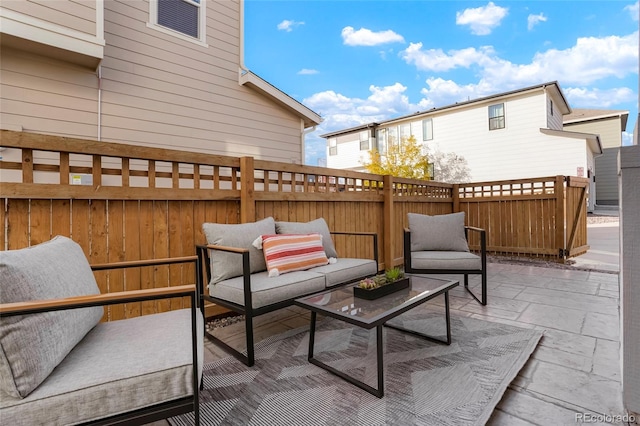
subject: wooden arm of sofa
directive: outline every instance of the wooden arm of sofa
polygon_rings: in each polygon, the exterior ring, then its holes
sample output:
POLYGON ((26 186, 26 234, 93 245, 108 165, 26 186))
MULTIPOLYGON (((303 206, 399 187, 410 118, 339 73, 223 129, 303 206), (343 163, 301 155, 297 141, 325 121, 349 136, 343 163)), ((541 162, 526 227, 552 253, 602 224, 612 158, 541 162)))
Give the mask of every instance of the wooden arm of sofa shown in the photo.
POLYGON ((161 265, 196 262, 197 256, 193 255, 193 256, 166 258, 144 260, 126 261, 91 265, 92 270, 96 271, 99 270, 118 269, 138 267, 161 265))
POLYGON ((127 291, 93 295, 56 299, 20 302, 4 304, 0 304, 0 315, 4 317, 9 316, 29 314, 70 309, 109 305, 177 297, 192 296, 192 303, 195 302, 196 286, 192 284, 188 285, 148 289, 127 291))

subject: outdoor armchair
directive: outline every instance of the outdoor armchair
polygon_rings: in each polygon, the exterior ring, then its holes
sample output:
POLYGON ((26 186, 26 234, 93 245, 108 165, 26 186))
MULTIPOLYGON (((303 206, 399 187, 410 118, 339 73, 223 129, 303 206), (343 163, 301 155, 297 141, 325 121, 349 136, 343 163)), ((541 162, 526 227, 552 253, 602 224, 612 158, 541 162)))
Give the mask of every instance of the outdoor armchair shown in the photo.
POLYGON ((0 375, 0 418, 4 424, 142 424, 193 411, 195 422, 199 422, 199 386, 202 370, 204 324, 198 306, 195 285, 188 285, 100 294, 92 269, 103 270, 185 263, 196 265, 196 256, 115 263, 90 266, 80 246, 66 237, 57 237, 52 240, 29 248, 0 252, 0 375), (103 306, 173 298, 181 299, 189 297, 191 305, 187 308, 102 323, 103 306))
POLYGON ((434 216, 408 213, 409 228, 404 230, 404 265, 406 273, 431 274, 464 274, 464 288, 482 305, 487 305, 486 237, 486 233, 484 229, 464 225, 464 212, 451 214, 434 216), (480 251, 479 255, 470 252, 467 240, 469 231, 478 233, 480 238, 480 251), (469 287, 468 274, 481 275, 481 294, 477 295, 469 287))

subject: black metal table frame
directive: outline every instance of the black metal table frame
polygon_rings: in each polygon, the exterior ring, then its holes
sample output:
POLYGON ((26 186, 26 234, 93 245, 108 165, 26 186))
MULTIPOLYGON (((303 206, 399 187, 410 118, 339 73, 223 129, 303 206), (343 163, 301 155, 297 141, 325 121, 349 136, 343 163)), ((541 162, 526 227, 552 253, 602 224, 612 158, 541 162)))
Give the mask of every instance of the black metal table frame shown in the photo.
MULTIPOLYGON (((383 354, 384 352, 382 327, 386 327, 401 331, 434 342, 450 345, 451 341, 450 309, 449 304, 449 290, 459 284, 457 281, 453 286, 447 288, 433 294, 415 304, 412 304, 387 316, 383 316, 382 320, 369 324, 364 324, 355 320, 348 321, 345 317, 333 316, 332 317, 358 326, 367 329, 376 328, 377 375, 378 383, 377 389, 365 383, 314 358, 314 347, 317 313, 315 310, 311 310, 310 333, 309 338, 308 361, 312 364, 321 368, 370 393, 379 398, 384 397, 384 371, 383 354), (444 293, 445 299, 446 340, 437 338, 412 330, 386 323, 390 320, 409 310, 414 308, 444 293)), ((310 308, 305 305, 299 305, 308 309, 310 308)))

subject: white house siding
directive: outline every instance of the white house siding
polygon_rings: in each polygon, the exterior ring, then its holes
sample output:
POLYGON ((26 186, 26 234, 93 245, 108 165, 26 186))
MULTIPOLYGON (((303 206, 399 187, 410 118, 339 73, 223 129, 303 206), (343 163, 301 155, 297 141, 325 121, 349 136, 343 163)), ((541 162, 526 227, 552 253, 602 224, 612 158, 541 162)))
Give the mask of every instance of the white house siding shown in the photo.
POLYGON ((2 0, 2 9, 13 11, 45 22, 52 25, 70 29, 92 36, 96 36, 96 1, 64 0, 58 0, 54 1, 48 0, 2 0))
POLYGON ((563 130, 563 118, 562 114, 559 109, 559 100, 547 93, 545 97, 541 99, 545 102, 545 106, 547 113, 547 128, 554 130, 563 130), (553 103, 553 110, 552 110, 550 101, 554 102, 553 103))
POLYGON ((618 189, 618 164, 617 159, 622 140, 621 132, 622 134, 621 121, 619 117, 612 117, 604 119, 578 123, 571 123, 565 124, 565 130, 586 133, 599 134, 603 150, 603 155, 595 158, 595 179, 597 186, 596 203, 603 205, 617 205, 619 200, 618 189))
POLYGON ((106 44, 101 69, 100 136, 98 129, 98 112, 99 82, 96 71, 21 51, 3 48, 0 69, 0 120, 3 128, 20 129, 30 132, 112 141, 235 156, 253 156, 260 159, 303 163, 303 119, 251 89, 238 84, 240 13, 239 1, 207 1, 207 47, 199 45, 147 27, 149 20, 149 2, 108 0, 104 4, 104 28, 106 44))
POLYGON ((369 156, 368 151, 360 151, 360 132, 356 132, 350 134, 337 137, 337 155, 330 155, 329 150, 329 143, 327 140, 327 167, 331 168, 364 170, 362 168, 365 163, 369 161, 369 156))

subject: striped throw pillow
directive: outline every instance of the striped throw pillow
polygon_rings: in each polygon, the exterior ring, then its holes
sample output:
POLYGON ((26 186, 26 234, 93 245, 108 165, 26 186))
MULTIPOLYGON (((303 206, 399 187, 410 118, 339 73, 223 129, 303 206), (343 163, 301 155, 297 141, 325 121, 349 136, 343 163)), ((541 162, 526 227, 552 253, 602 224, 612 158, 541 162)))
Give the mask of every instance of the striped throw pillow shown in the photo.
POLYGON ((262 235, 262 246, 269 276, 274 277, 289 272, 309 269, 314 267, 328 264, 329 262, 326 256, 322 242, 322 238, 320 234, 279 234, 275 235, 262 235))

